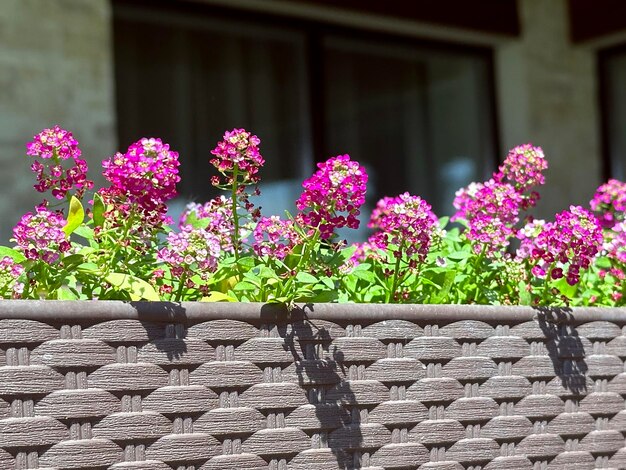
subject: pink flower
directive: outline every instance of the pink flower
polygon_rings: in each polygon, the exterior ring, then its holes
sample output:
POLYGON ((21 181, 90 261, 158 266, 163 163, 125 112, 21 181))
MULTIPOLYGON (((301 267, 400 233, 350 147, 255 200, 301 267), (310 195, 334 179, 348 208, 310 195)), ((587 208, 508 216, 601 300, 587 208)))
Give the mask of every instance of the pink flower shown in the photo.
POLYGON ((258 222, 253 232, 254 239, 253 248, 254 252, 259 256, 267 256, 282 260, 293 251, 294 247, 301 243, 301 238, 295 230, 293 222, 289 220, 282 220, 277 216, 262 217, 258 222))
POLYGON ((167 238, 167 246, 157 252, 157 261, 162 262, 170 267, 172 275, 179 279, 184 276, 188 279, 197 273, 204 282, 208 279, 210 273, 215 271, 220 253, 220 242, 216 236, 203 229, 197 229, 190 226, 183 226, 179 233, 171 232, 167 238))
POLYGON ((81 198, 85 191, 93 187, 93 182, 87 179, 86 175, 88 168, 85 160, 80 158, 81 154, 78 143, 69 132, 56 126, 50 129, 45 129, 33 137, 33 141, 27 143, 27 155, 41 158, 32 162, 31 169, 36 175, 38 183, 33 186, 39 192, 45 192, 51 190, 52 195, 58 199, 64 199, 71 190, 76 190, 76 197, 81 198), (63 161, 72 160, 72 164, 65 169, 63 161))
POLYGON ((465 191, 458 193, 455 202, 455 207, 459 208, 453 219, 463 218, 467 220, 469 227, 466 233, 467 239, 478 242, 474 245, 474 249, 478 254, 484 249, 487 256, 491 257, 501 252, 508 246, 510 237, 514 234, 514 227, 519 221, 519 214, 523 204, 523 196, 510 184, 491 179, 483 184, 478 184, 465 191))
POLYGON ((549 274, 552 279, 558 279, 564 276, 570 285, 575 285, 580 280, 580 270, 589 268, 602 246, 602 229, 599 222, 593 214, 579 206, 570 206, 570 209, 557 214, 554 222, 546 223, 536 230, 527 230, 522 241, 524 248, 520 253, 532 266, 532 273, 537 277, 542 278, 549 274))
POLYGON ((626 265, 626 222, 623 221, 616 224, 610 229, 606 229, 604 232, 605 239, 603 245, 603 250, 609 258, 626 265))
POLYGON ((211 152, 215 157, 209 161, 222 174, 226 176, 226 181, 221 182, 218 176, 211 179, 214 186, 231 185, 236 172, 237 174, 238 184, 255 184, 259 181, 258 172, 265 162, 259 151, 260 138, 243 129, 233 129, 232 131, 228 131, 224 134, 223 139, 211 152))
POLYGON ((24 288, 24 284, 18 281, 19 277, 24 273, 24 267, 17 263, 11 258, 5 255, 0 261, 0 290, 5 296, 10 292, 11 298, 20 298, 24 288))
POLYGON ((537 186, 543 185, 545 181, 543 173, 548 167, 543 151, 540 147, 535 147, 530 144, 524 144, 516 147, 510 150, 503 164, 499 167, 499 171, 496 175, 496 179, 500 181, 506 181, 513 185, 519 193, 523 193, 537 186))
POLYGON ((55 262, 60 258, 61 254, 68 252, 71 246, 63 229, 66 224, 66 220, 61 213, 48 210, 45 206, 40 205, 36 207, 35 213, 28 213, 23 216, 20 221, 13 229, 14 239, 20 249, 28 259, 35 260, 41 260, 47 264, 51 264, 55 262))
POLYGON ((148 209, 153 209, 157 207, 176 196, 176 185, 180 180, 178 173, 178 153, 170 150, 169 145, 163 143, 160 139, 150 138, 144 138, 130 146, 125 154, 119 153, 107 160, 103 161, 103 175, 109 181, 116 192, 125 194, 128 201, 132 203, 136 203, 148 209))
POLYGON ((438 222, 437 218, 432 211, 430 205, 418 196, 412 196, 407 192, 395 197, 386 197, 380 200, 372 213, 368 227, 379 229, 370 239, 370 244, 384 250, 388 248, 390 244, 394 246, 396 256, 401 256, 403 252, 410 258, 415 257, 419 262, 423 262, 429 250, 431 239, 438 222))
POLYGON ((608 182, 598 187, 594 196, 590 202, 590 206, 593 211, 597 212, 603 227, 610 228, 618 222, 624 220, 624 213, 626 210, 626 183, 611 178, 608 182))
POLYGON ((331 238, 335 230, 343 227, 358 228, 359 222, 357 217, 360 213, 360 208, 365 201, 366 186, 368 177, 364 168, 357 162, 351 161, 349 155, 341 155, 318 164, 318 170, 308 179, 302 183, 304 190, 296 204, 297 208, 304 212, 298 215, 299 222, 306 226, 319 229, 323 239, 331 238))
MULTIPOLYGON (((232 200, 223 196, 219 196, 203 204, 190 203, 181 215, 179 222, 179 228, 190 224, 192 218, 196 219, 197 226, 204 228, 206 231, 214 235, 220 241, 221 249, 226 252, 233 253, 233 248, 232 244, 234 225, 232 211, 232 200)), ((240 231, 240 237, 245 237, 246 233, 245 228, 240 231)))

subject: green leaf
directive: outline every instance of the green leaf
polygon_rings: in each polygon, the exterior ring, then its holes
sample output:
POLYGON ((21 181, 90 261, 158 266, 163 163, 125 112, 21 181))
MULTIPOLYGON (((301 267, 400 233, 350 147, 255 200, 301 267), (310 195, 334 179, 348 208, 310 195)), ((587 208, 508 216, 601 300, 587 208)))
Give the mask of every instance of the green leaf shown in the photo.
POLYGON ((205 296, 200 299, 201 302, 236 302, 236 299, 222 292, 216 291, 211 291, 208 296, 205 296))
POLYGON ((132 300, 140 300, 142 299, 154 301, 159 301, 160 299, 158 294, 150 284, 143 280, 134 276, 122 273, 110 273, 103 279, 117 289, 128 293, 132 300))
MULTIPOLYGON (((568 284, 565 276, 556 281, 554 284, 562 295, 563 295, 570 299, 574 297, 576 293, 578 288, 577 284, 573 286, 568 284)), ((549 301, 551 299, 541 299, 545 301, 549 301)))
POLYGON ((461 260, 466 259, 472 256, 473 255, 471 251, 467 250, 468 251, 458 251, 448 254, 448 258, 449 258, 453 260, 461 260))
POLYGON ((84 225, 81 225, 76 228, 72 233, 88 240, 93 240, 94 238, 94 233, 93 229, 84 225))
POLYGON ((104 218, 105 206, 103 201, 101 197, 98 193, 95 192, 93 202, 93 218, 94 226, 101 227, 104 223, 104 218))
POLYGON ((432 303, 439 304, 443 302, 448 296, 452 286, 456 277, 456 271, 450 270, 445 273, 442 285, 437 295, 431 298, 432 303))
POLYGON ((63 263, 66 267, 70 267, 73 265, 79 265, 83 263, 84 259, 83 255, 79 254, 73 254, 67 256, 63 258, 63 263))
POLYGON ((255 285, 249 282, 245 281, 239 281, 233 288, 234 291, 244 291, 255 290, 259 288, 255 285))
POLYGON ((518 285, 519 294, 520 298, 520 304, 526 306, 533 304, 532 303, 532 297, 531 292, 527 289, 527 285, 524 281, 520 281, 518 285))
POLYGON ((70 201, 69 211, 67 219, 67 223, 63 229, 66 235, 69 236, 78 227, 83 223, 84 219, 84 210, 82 205, 80 201, 73 195, 70 201))
POLYGON ((76 300, 79 298, 76 294, 72 289, 67 286, 61 286, 57 291, 57 299, 60 300, 76 300))
POLYGON ((198 218, 196 213, 194 211, 190 211, 187 215, 185 219, 186 224, 191 226, 196 229, 202 229, 207 228, 210 222, 210 218, 198 218))
POLYGON ((83 263, 79 265, 76 267, 77 271, 85 273, 94 273, 98 271, 99 269, 98 265, 94 263, 89 262, 87 263, 83 263))
POLYGON ((296 279, 300 282, 304 283, 305 284, 314 284, 318 282, 318 279, 314 276, 309 273, 305 272, 298 272, 296 276, 296 279))
POLYGON ((367 270, 356 270, 352 272, 350 276, 359 279, 366 281, 368 283, 372 283, 376 282, 376 276, 374 272, 367 270))
POLYGON ((26 257, 21 252, 11 248, 3 246, 0 246, 0 259, 6 257, 10 257, 14 262, 19 263, 26 260, 26 257))

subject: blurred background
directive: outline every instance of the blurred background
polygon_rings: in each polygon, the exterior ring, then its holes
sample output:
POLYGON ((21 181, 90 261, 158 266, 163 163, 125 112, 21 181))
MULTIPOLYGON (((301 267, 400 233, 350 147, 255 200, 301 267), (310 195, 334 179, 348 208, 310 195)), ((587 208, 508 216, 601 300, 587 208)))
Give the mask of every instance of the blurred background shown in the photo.
POLYGON ((537 212, 545 218, 573 203, 586 205, 598 184, 609 177, 626 178, 626 2, 619 0, 444 0, 397 1, 358 0, 0 0, 0 216, 0 243, 8 242, 13 225, 42 198, 32 188, 34 181, 24 144, 41 129, 58 124, 75 134, 97 184, 101 161, 144 136, 162 138, 180 153, 182 180, 174 213, 191 200, 201 202, 211 197, 209 153, 225 130, 243 126, 259 136, 266 165, 262 173, 262 206, 266 215, 294 208, 301 181, 312 173, 315 163, 345 152, 366 166, 370 176, 369 207, 380 197, 409 191, 428 200, 439 215, 451 214, 454 191, 472 181, 487 178, 513 145, 531 142, 544 148, 550 167, 537 212))

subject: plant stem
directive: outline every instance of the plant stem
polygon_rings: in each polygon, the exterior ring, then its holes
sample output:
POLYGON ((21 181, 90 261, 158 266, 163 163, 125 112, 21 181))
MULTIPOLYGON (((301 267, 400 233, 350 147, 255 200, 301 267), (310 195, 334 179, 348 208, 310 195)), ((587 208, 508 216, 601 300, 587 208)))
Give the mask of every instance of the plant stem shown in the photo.
POLYGON ((186 273, 183 272, 183 273, 180 280, 179 281, 179 287, 177 291, 176 296, 174 300, 177 302, 180 302, 184 293, 185 284, 187 279, 186 273))
POLYGON ((243 274, 241 273, 239 246, 239 218, 237 201, 238 183, 238 165, 234 165, 231 189, 231 207, 233 219, 233 230, 231 238, 234 254, 236 267, 237 265, 238 280, 240 280, 243 274))

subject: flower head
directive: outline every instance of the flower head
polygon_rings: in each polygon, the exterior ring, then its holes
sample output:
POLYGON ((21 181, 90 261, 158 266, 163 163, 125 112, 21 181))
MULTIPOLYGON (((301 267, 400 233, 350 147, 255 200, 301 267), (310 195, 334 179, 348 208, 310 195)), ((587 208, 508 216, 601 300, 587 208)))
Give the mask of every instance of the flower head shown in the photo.
POLYGON ((195 274, 199 275, 202 280, 206 281, 209 275, 216 269, 221 250, 219 241, 217 237, 203 229, 194 228, 190 226, 183 226, 179 233, 171 232, 167 238, 167 246, 157 252, 157 261, 162 262, 170 267, 172 275, 179 279, 183 276, 190 277, 195 274))
POLYGON ((24 269, 22 265, 16 263, 12 258, 5 256, 0 261, 0 292, 5 299, 7 295, 13 298, 20 298, 21 295, 24 289, 24 284, 18 280, 24 272, 24 269))
POLYGON ((171 150, 168 144, 164 144, 160 139, 150 138, 144 138, 130 146, 125 154, 118 153, 107 160, 103 161, 103 175, 109 181, 116 192, 125 194, 128 201, 132 203, 136 203, 151 210, 176 196, 176 185, 180 180, 178 173, 178 153, 171 150))
POLYGON ((276 216, 262 217, 258 222, 253 232, 254 241, 253 246, 254 252, 259 256, 268 256, 282 260, 293 251, 294 247, 301 243, 301 238, 294 228, 294 223, 290 220, 283 220, 276 216))
POLYGON ((33 141, 27 143, 27 156, 38 157, 31 165, 31 170, 36 174, 37 182, 33 187, 39 192, 45 192, 51 190, 52 195, 58 199, 64 199, 70 190, 76 190, 75 196, 80 198, 86 190, 93 188, 93 182, 87 179, 86 175, 88 168, 85 160, 80 158, 81 154, 77 141, 73 138, 72 133, 57 126, 45 129, 33 137, 33 141), (64 164, 67 160, 71 161, 70 165, 64 164))
POLYGON ((594 196, 590 202, 590 206, 593 211, 597 212, 603 227, 610 228, 618 222, 624 220, 624 213, 626 210, 626 183, 620 181, 615 179, 610 179, 608 182, 598 187, 594 196))
POLYGON ((457 194, 455 205, 459 210, 455 215, 453 219, 462 218, 467 219, 469 227, 466 233, 468 239, 477 242, 474 246, 474 251, 479 252, 485 250, 486 255, 491 257, 501 252, 508 246, 510 237, 514 234, 514 227, 519 221, 519 213, 523 206, 523 196, 510 184, 491 179, 483 184, 477 184, 457 194))
MULTIPOLYGON (((260 138, 243 129, 233 129, 232 131, 228 131, 224 134, 223 138, 211 152, 214 157, 209 161, 220 173, 226 176, 226 180, 225 184, 229 185, 233 183, 232 179, 235 177, 235 172, 238 179, 238 184, 256 184, 259 180, 258 172, 265 162, 259 151, 260 138)), ((223 184, 217 176, 212 181, 214 185, 219 186, 223 184)))
POLYGON ((45 206, 36 206, 35 213, 28 213, 23 216, 20 221, 13 229, 14 240, 20 249, 28 259, 35 260, 40 260, 48 264, 52 264, 58 260, 62 254, 68 252, 71 246, 63 229, 66 224, 66 220, 61 213, 48 210, 45 206))
POLYGON ((360 225, 357 217, 360 213, 360 208, 365 201, 366 186, 368 178, 366 171, 358 162, 351 161, 349 155, 341 155, 318 164, 318 170, 308 179, 302 183, 304 190, 296 204, 297 208, 304 212, 299 215, 299 219, 303 225, 314 228, 319 228, 323 240, 331 237, 336 229, 347 227, 356 229, 360 225))
POLYGON ((394 245, 399 252, 404 252, 409 257, 416 257, 419 261, 423 262, 429 250, 431 239, 438 221, 429 204, 418 196, 412 196, 408 192, 395 197, 386 197, 380 200, 373 211, 368 227, 380 230, 370 238, 370 243, 381 249, 387 249, 390 244, 394 245))
MULTIPOLYGON (((203 204, 192 203, 188 204, 186 209, 181 215, 179 222, 179 228, 187 225, 191 225, 203 228, 208 232, 217 237, 223 251, 233 253, 232 238, 232 234, 235 229, 232 214, 232 200, 224 196, 219 196, 203 204)), ((246 232, 245 227, 240 230, 240 236, 245 238, 246 232)))
POLYGON ((529 227, 524 236, 523 242, 524 250, 520 253, 532 264, 532 273, 536 276, 542 278, 549 275, 552 279, 558 279, 565 276, 567 281, 571 286, 579 282, 581 269, 587 269, 600 250, 603 241, 602 230, 599 222, 593 214, 579 206, 570 206, 570 209, 557 214, 554 222, 545 223, 536 227, 529 227))
POLYGON ((498 180, 503 181, 505 180, 514 186, 518 192, 523 193, 537 186, 543 185, 545 181, 543 173, 548 167, 543 151, 540 147, 535 147, 530 144, 524 144, 513 148, 509 152, 503 164, 499 167, 499 171, 496 175, 498 180))

